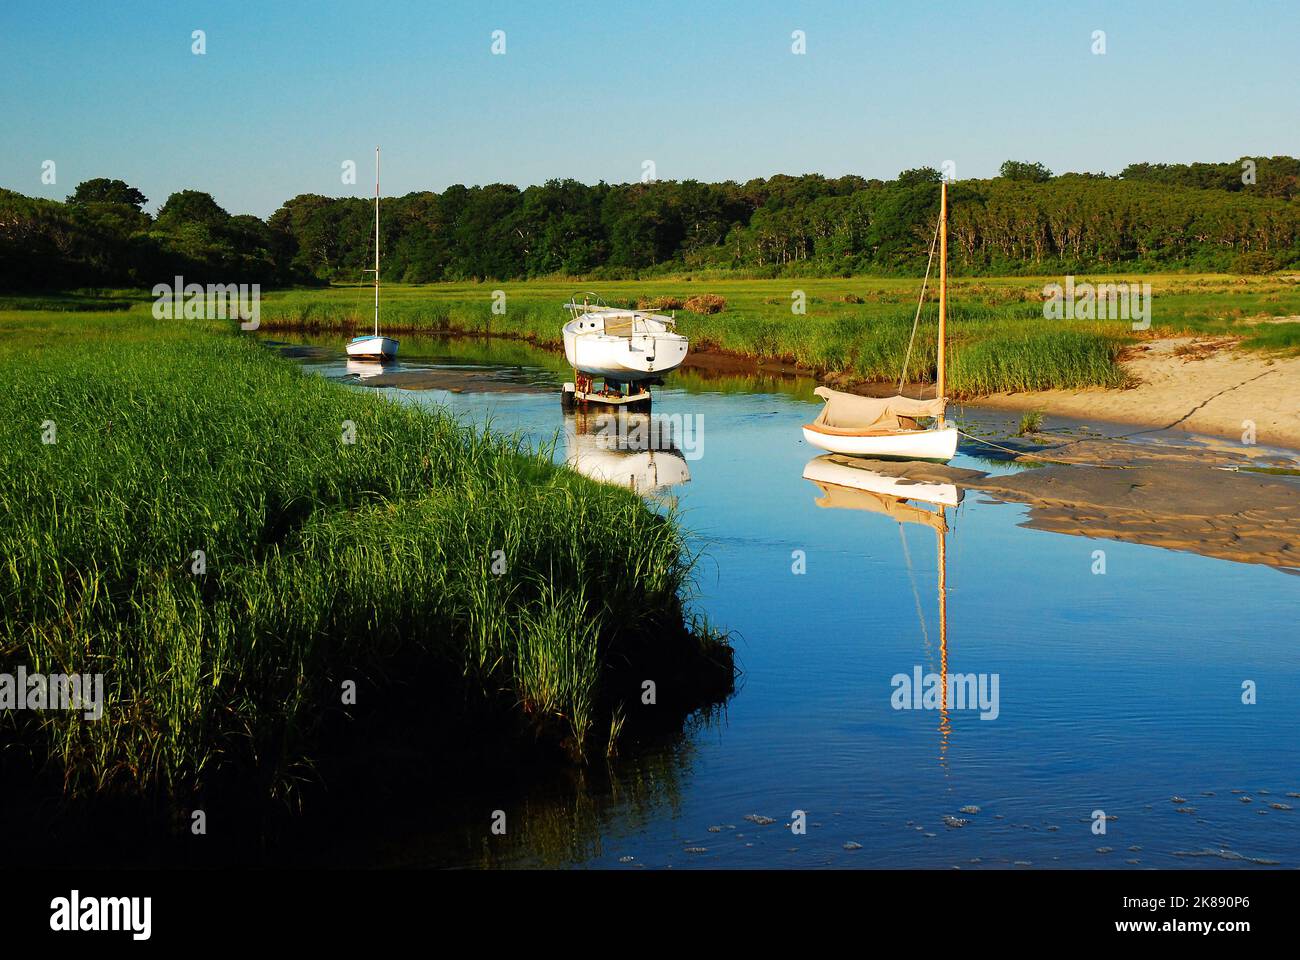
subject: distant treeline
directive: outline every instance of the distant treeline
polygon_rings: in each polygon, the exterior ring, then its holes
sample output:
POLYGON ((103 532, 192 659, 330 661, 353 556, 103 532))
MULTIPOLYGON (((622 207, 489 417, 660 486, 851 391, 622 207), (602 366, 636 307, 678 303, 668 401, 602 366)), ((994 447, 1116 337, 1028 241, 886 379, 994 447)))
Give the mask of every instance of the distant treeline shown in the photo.
MULTIPOLYGON (((615 279, 688 271, 772 276, 910 272, 922 268, 932 239, 940 173, 921 167, 890 181, 781 175, 740 184, 666 181, 615 185, 556 180, 525 189, 499 184, 414 193, 382 201, 383 277, 392 281, 501 280, 560 275, 615 279)), ((994 179, 959 181, 951 186, 951 261, 957 272, 998 274, 1169 269, 1252 272, 1300 266, 1300 159, 1274 156, 1219 164, 1135 164, 1115 176, 1071 173, 1055 176, 1040 164, 1008 161, 994 179)), ((146 213, 143 193, 119 180, 84 181, 63 204, 0 190, 0 289, 149 286, 181 273, 187 280, 278 285, 360 279, 373 257, 373 208, 370 200, 303 194, 288 201, 268 219, 226 213, 207 193, 189 190, 171 194, 154 218, 146 213)))

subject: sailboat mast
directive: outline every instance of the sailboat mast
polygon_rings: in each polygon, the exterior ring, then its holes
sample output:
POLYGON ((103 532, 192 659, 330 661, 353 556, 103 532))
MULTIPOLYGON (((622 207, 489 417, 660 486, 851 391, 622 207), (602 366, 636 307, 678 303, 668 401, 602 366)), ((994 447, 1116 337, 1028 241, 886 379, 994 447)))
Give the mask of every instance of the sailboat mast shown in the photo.
POLYGON ((374 336, 379 337, 379 295, 380 291, 379 262, 380 257, 379 248, 380 233, 379 212, 380 186, 380 148, 376 146, 376 181, 375 204, 375 255, 374 278, 374 336))
POLYGON ((941 182, 941 202, 939 232, 940 236, 940 281, 938 327, 937 378, 936 391, 936 398, 943 398, 945 394, 946 291, 947 271, 947 180, 941 182))

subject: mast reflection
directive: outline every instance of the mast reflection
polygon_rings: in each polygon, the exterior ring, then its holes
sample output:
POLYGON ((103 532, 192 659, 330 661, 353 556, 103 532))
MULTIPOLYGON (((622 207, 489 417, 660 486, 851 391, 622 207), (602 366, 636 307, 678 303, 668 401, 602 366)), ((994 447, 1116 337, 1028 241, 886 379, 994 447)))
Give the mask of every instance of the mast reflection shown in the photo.
MULTIPOLYGON (((952 730, 949 706, 949 688, 946 564, 947 508, 956 508, 964 494, 955 484, 917 481, 872 471, 864 462, 841 456, 819 456, 805 464, 803 477, 817 485, 823 495, 814 501, 820 507, 834 509, 852 509, 884 514, 898 522, 910 578, 911 566, 902 525, 912 523, 930 527, 936 533, 938 574, 937 595, 939 614, 940 651, 939 760, 944 768, 952 730), (938 509, 929 509, 917 504, 927 504, 938 509)), ((918 613, 928 649, 929 643, 918 597, 918 613)))

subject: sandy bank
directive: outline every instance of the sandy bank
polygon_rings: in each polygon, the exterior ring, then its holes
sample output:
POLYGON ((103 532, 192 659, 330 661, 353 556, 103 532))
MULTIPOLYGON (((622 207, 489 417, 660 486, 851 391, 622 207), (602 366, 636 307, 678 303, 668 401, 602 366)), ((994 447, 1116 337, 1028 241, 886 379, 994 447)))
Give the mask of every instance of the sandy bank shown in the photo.
POLYGON ((1047 414, 1173 429, 1228 438, 1239 443, 1241 452, 1249 454, 1251 447, 1241 442, 1249 420, 1254 424, 1256 444, 1300 449, 1300 357, 1274 357, 1236 349, 1232 341, 1221 337, 1171 338, 1149 341, 1133 348, 1121 363, 1136 385, 1127 389, 1054 390, 990 395, 971 401, 972 405, 1015 410, 1040 410, 1047 414))

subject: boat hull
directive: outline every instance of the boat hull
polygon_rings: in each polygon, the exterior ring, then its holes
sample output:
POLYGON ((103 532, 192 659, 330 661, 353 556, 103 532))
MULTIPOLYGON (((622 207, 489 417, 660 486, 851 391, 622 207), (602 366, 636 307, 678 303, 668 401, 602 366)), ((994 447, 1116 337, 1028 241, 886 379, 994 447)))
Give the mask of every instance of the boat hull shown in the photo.
POLYGON ((658 378, 678 368, 686 358, 689 346, 688 338, 665 329, 627 335, 610 335, 602 332, 603 317, 592 320, 588 314, 564 326, 563 339, 567 361, 573 368, 584 374, 625 383, 658 378))
POLYGON ((829 434, 804 426, 803 433, 805 440, 812 446, 834 453, 862 457, 915 460, 950 460, 955 455, 958 439, 958 430, 954 427, 928 430, 902 431, 869 435, 865 434, 857 435, 829 434))
POLYGON ((346 346, 347 357, 354 359, 390 360, 395 358, 398 351, 399 341, 383 336, 367 336, 353 339, 346 346))

